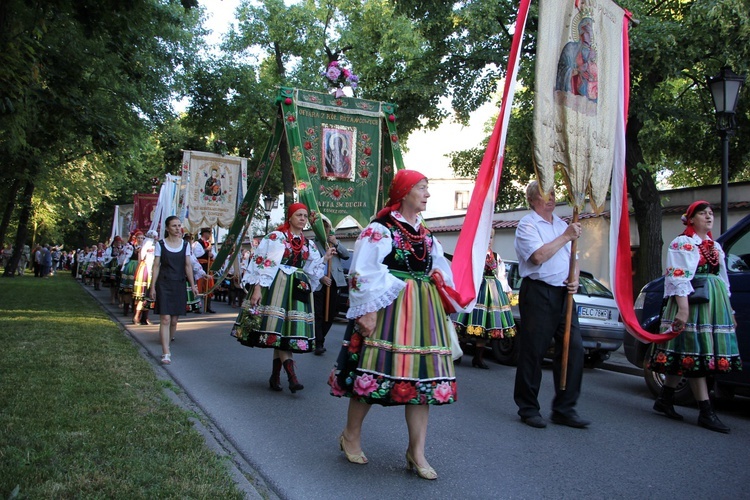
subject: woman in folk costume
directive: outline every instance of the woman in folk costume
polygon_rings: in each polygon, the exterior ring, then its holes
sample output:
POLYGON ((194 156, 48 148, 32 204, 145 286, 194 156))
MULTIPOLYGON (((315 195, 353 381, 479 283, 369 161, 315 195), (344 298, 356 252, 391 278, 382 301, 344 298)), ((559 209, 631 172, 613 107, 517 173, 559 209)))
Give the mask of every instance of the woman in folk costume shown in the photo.
POLYGON ((117 304, 118 300, 120 273, 120 269, 119 258, 123 251, 123 244, 121 236, 115 236, 112 242, 105 252, 103 282, 110 287, 110 300, 111 304, 117 304))
POLYGON ((350 305, 347 316, 350 320, 336 367, 329 378, 332 395, 350 397, 346 426, 339 439, 340 448, 350 462, 360 464, 369 462, 361 448, 361 430, 363 422, 372 404, 387 406, 404 405, 409 438, 406 454, 406 465, 424 479, 437 479, 437 474, 425 459, 425 444, 430 406, 453 403, 457 399, 455 374, 445 310, 436 283, 442 281, 449 286, 454 285, 451 270, 440 244, 424 224, 420 214, 425 208, 429 197, 427 177, 413 170, 397 171, 390 189, 387 205, 365 229, 356 242, 349 275, 350 305))
POLYGON ((700 408, 698 425, 717 432, 727 433, 731 430, 719 420, 709 399, 706 376, 738 370, 742 367, 735 330, 736 322, 729 298, 730 293, 724 253, 720 245, 713 241, 711 231, 714 220, 712 208, 708 202, 700 200, 691 204, 682 220, 687 227, 683 233, 672 241, 668 249, 664 288, 664 296, 668 299, 662 317, 660 331, 665 332, 669 330, 683 332, 670 341, 653 345, 648 365, 652 371, 666 375, 661 394, 654 404, 654 409, 675 420, 684 420, 674 409, 674 391, 683 376, 688 379, 692 393, 700 408), (704 279, 707 290, 707 301, 696 303, 689 297, 698 283, 693 279, 704 279))
POLYGON ((95 244, 89 247, 86 247, 83 259, 82 275, 84 284, 89 285, 93 284, 93 273, 94 267, 96 260, 96 252, 97 248, 95 244))
POLYGON ((270 348, 274 349, 272 374, 269 380, 270 389, 281 392, 280 375, 282 366, 287 374, 291 393, 304 389, 297 377, 292 357, 294 352, 305 353, 315 350, 314 311, 312 292, 318 288, 325 271, 325 263, 331 259, 331 249, 322 257, 313 242, 304 237, 303 230, 308 222, 308 209, 303 203, 294 203, 288 209, 286 222, 263 239, 256 250, 254 258, 249 261, 242 282, 248 289, 248 298, 243 304, 243 309, 238 316, 232 334, 244 345, 251 347, 270 348))
MULTIPOLYGON (((194 248, 192 235, 188 232, 183 235, 183 239, 191 248, 191 252, 190 257, 193 269, 193 273, 196 283, 200 283, 201 279, 205 278, 206 274, 192 250, 194 248)), ((187 293, 186 312, 193 312, 200 313, 201 301, 199 294, 194 293, 192 288, 186 280, 187 293)))
POLYGON ((471 366, 483 369, 489 369, 483 360, 486 343, 494 339, 509 338, 515 336, 516 330, 510 304, 510 295, 512 290, 507 281, 505 266, 499 255, 492 250, 494 235, 494 228, 491 235, 484 268, 484 279, 480 287, 476 304, 473 310, 467 313, 457 313, 452 317, 459 337, 464 341, 474 344, 475 351, 471 366))
POLYGON ((127 316, 133 302, 132 296, 135 282, 135 276, 139 262, 140 252, 144 239, 144 234, 140 231, 136 231, 131 237, 128 244, 125 248, 123 255, 124 263, 122 267, 122 276, 120 288, 121 299, 123 303, 123 315, 127 316))
POLYGON ((149 309, 146 305, 149 290, 154 259, 155 245, 155 241, 158 237, 158 233, 154 230, 149 230, 147 233, 140 250, 138 266, 136 270, 133 289, 133 302, 135 306, 135 313, 133 319, 133 324, 137 325, 141 324, 150 325, 148 318, 149 309))
POLYGON ((95 290, 101 290, 100 286, 104 272, 104 265, 106 261, 106 250, 103 243, 99 243, 95 248, 95 255, 91 268, 91 274, 95 290))

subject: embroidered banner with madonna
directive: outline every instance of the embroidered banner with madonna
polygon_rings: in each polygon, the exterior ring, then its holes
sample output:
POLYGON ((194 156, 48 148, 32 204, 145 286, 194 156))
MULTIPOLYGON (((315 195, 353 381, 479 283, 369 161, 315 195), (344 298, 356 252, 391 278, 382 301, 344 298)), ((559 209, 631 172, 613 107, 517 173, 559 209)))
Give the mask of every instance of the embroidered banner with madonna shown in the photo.
POLYGON ((395 170, 404 168, 396 125, 396 105, 339 95, 281 87, 277 98, 279 109, 273 135, 267 145, 256 170, 248 179, 247 195, 241 205, 212 269, 218 269, 227 257, 237 252, 277 156, 282 137, 286 137, 294 175, 298 200, 310 208, 310 223, 317 238, 326 239, 320 213, 327 215, 335 229, 346 219, 363 228, 384 204, 383 186, 390 186, 395 170))

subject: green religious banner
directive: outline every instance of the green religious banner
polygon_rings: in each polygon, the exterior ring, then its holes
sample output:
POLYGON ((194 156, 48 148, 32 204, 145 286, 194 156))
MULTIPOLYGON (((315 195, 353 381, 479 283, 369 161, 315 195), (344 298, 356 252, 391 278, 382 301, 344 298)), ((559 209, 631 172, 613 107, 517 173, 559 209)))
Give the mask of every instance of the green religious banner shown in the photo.
MULTIPOLYGON (((378 102, 296 89, 282 88, 279 97, 286 128, 300 201, 315 199, 316 210, 326 215, 335 227, 348 216, 361 227, 365 227, 378 208, 378 197, 384 165, 383 131, 384 107, 388 107, 389 113, 395 123, 395 105, 378 102)), ((389 158, 389 170, 393 166, 389 158)))
POLYGON ((233 260, 238 252, 248 224, 277 155, 282 135, 286 136, 294 173, 298 200, 309 207, 312 230, 324 242, 326 238, 320 214, 326 215, 335 227, 348 218, 363 228, 384 204, 387 192, 396 170, 404 168, 396 125, 396 106, 392 104, 289 88, 280 88, 277 100, 280 111, 274 126, 274 133, 261 157, 258 169, 250 176, 246 195, 231 226, 230 231, 211 269, 217 272, 228 257, 233 260))

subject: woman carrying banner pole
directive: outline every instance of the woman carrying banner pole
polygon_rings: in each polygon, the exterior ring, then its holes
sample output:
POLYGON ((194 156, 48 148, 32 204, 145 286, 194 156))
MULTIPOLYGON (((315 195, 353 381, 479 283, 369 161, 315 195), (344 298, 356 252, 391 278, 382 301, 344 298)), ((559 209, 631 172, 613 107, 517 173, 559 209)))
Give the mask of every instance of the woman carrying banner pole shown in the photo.
POLYGON ((320 279, 325 275, 325 264, 330 260, 333 249, 329 249, 324 256, 319 253, 314 243, 304 236, 303 231, 308 222, 308 209, 303 203, 294 203, 288 209, 286 222, 261 240, 253 258, 249 260, 242 282, 248 289, 249 294, 237 319, 232 332, 239 342, 248 347, 269 348, 274 350, 271 376, 269 380, 270 390, 281 391, 280 374, 283 366, 288 378, 291 393, 304 389, 297 376, 292 353, 307 353, 315 350, 315 340, 313 292, 320 287, 320 279))

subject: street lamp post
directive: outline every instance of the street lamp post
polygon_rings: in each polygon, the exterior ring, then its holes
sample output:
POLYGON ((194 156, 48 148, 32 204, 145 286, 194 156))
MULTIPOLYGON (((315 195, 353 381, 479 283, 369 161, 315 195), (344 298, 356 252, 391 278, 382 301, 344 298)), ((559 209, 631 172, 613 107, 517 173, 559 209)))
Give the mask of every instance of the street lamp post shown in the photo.
POLYGON ((264 207, 266 223, 265 230, 265 234, 268 234, 268 228, 270 217, 270 213, 274 207, 275 199, 272 195, 266 194, 263 198, 264 207))
POLYGON ((717 76, 707 78, 707 83, 712 95, 716 111, 717 126, 722 142, 722 153, 721 220, 721 234, 727 230, 728 208, 729 137, 734 134, 736 126, 735 113, 738 96, 745 79, 745 75, 738 75, 725 65, 717 76))

